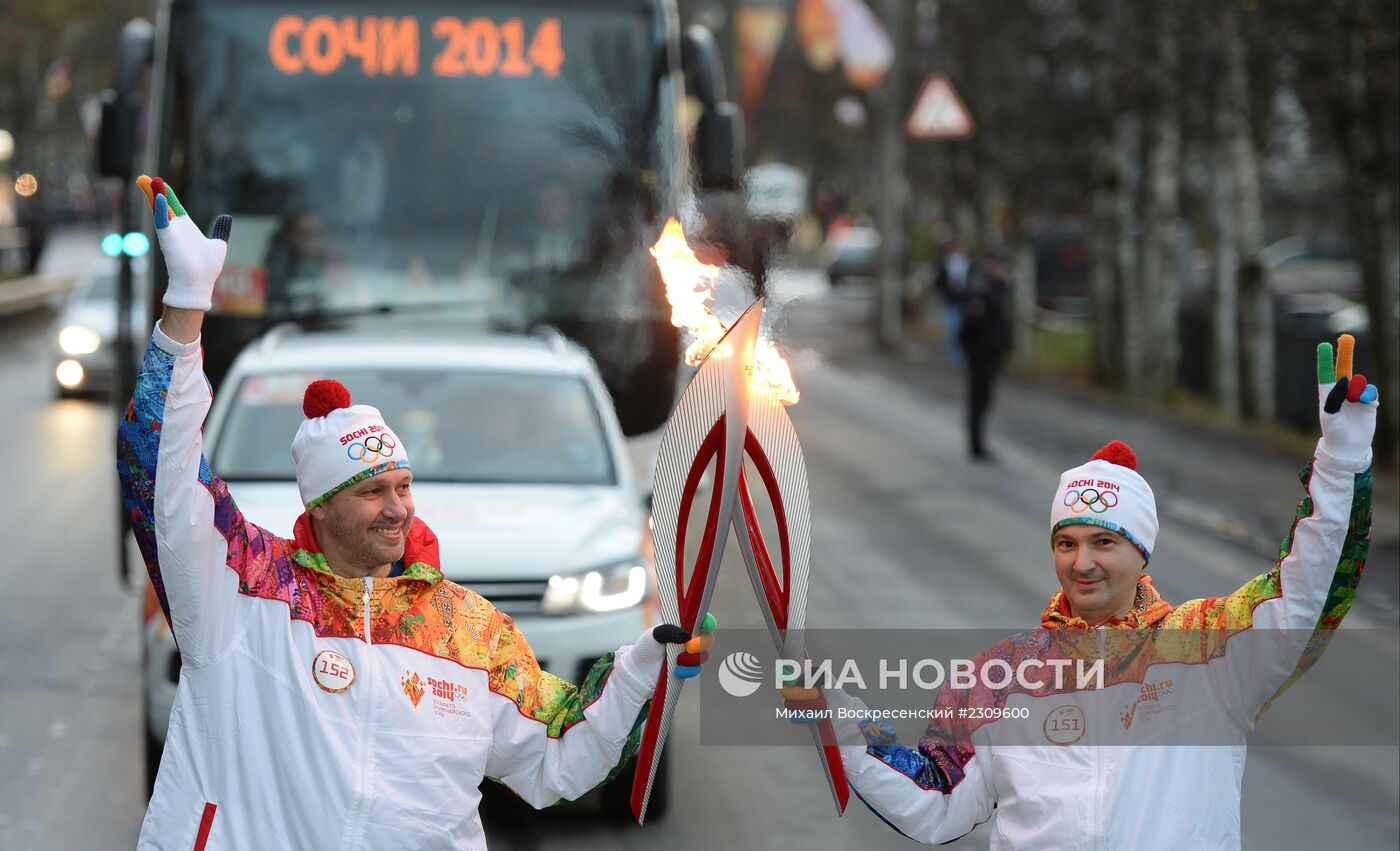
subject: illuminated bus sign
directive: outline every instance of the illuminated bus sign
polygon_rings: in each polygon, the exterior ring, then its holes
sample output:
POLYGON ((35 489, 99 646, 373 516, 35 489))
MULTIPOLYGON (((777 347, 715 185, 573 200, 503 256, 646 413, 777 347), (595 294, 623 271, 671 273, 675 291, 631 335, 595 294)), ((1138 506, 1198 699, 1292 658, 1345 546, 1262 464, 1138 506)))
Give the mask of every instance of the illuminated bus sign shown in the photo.
MULTIPOLYGON (((308 18, 286 14, 274 21, 268 36, 268 56, 274 68, 285 75, 309 74, 326 76, 350 67, 367 76, 417 76, 423 35, 417 17, 342 16, 319 15, 308 18)), ((565 60, 559 18, 544 18, 529 34, 522 18, 512 17, 500 22, 482 16, 468 20, 452 17, 439 17, 431 24, 430 37, 435 42, 429 72, 438 77, 530 77, 538 73, 557 78, 565 60)))

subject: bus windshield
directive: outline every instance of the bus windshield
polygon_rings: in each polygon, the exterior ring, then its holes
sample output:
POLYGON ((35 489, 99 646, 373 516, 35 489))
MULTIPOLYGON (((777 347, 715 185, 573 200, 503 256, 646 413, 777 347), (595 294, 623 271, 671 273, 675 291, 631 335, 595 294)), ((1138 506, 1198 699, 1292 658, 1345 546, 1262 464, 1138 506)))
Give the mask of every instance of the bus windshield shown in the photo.
POLYGON ((640 268, 666 214, 677 144, 674 99, 663 33, 646 3, 410 2, 201 2, 175 3, 171 18, 161 159, 198 223, 225 211, 235 216, 234 240, 215 301, 215 312, 276 318, 330 311, 454 303, 522 323, 566 317, 617 316, 649 280, 640 268))

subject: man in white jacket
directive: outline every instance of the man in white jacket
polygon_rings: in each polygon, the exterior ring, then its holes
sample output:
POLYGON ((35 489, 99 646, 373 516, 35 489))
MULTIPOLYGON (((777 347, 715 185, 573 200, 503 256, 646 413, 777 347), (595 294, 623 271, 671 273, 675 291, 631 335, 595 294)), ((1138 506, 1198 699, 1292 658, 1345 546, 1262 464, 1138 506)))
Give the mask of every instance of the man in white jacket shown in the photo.
MULTIPOLYGON (((180 648, 183 666, 159 773, 137 846, 144 849, 357 849, 486 848, 477 810, 483 778, 497 778, 537 808, 580 796, 605 780, 634 750, 648 701, 666 656, 665 645, 691 638, 677 626, 662 625, 600 660, 577 688, 543 671, 511 619, 470 590, 443 578, 435 536, 413 512, 409 452, 373 407, 352 404, 347 391, 334 382, 316 382, 307 392, 304 421, 292 445, 299 487, 306 509, 289 540, 247 522, 201 454, 201 428, 211 402, 199 344, 200 327, 225 256, 231 220, 220 216, 210 240, 197 229, 164 182, 142 178, 169 273, 164 312, 144 357, 132 403, 119 427, 118 466, 126 506, 158 597, 180 648)), ((712 635, 701 635, 679 656, 688 673, 696 672, 712 635)))
MULTIPOLYGON (((851 789, 888 824, 913 839, 932 844, 955 840, 996 815, 991 847, 1026 849, 1231 849, 1240 847, 1240 796, 1247 736, 1271 701, 1317 660, 1351 604, 1367 555, 1371 515, 1371 447, 1377 405, 1376 390, 1351 371, 1351 339, 1343 337, 1335 367, 1330 344, 1318 346, 1318 389, 1322 439, 1301 477, 1306 493, 1274 567, 1226 597, 1193 600, 1176 607, 1161 599, 1146 571, 1158 531, 1155 501, 1130 448, 1116 441, 1062 476, 1052 504, 1050 542, 1060 586, 1042 615, 1042 628, 1006 638, 972 660, 973 671, 996 671, 969 688, 942 688, 927 732, 915 748, 900 745, 887 725, 864 720, 836 722, 851 789), (1051 668, 1077 661, 1100 662, 1102 674, 1084 685, 1073 672, 1057 682, 1051 668)), ((790 709, 845 710, 835 717, 859 718, 868 708, 845 693, 795 685, 781 690, 790 709)))

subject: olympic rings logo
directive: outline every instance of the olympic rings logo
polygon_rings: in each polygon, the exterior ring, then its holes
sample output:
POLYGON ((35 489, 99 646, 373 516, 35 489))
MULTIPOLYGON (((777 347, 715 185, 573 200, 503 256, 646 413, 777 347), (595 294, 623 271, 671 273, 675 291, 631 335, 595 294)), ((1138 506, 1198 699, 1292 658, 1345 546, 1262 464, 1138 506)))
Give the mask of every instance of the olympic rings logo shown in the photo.
POLYGON ((1082 490, 1068 490, 1065 495, 1063 504, 1077 514, 1090 511, 1099 515, 1118 505, 1118 495, 1111 491, 1100 491, 1094 488, 1086 488, 1082 490))
POLYGON ((360 461, 367 464, 374 464, 381 458, 388 458, 392 457, 397 446, 395 440, 390 436, 369 436, 362 442, 351 443, 347 447, 347 453, 350 459, 360 461))

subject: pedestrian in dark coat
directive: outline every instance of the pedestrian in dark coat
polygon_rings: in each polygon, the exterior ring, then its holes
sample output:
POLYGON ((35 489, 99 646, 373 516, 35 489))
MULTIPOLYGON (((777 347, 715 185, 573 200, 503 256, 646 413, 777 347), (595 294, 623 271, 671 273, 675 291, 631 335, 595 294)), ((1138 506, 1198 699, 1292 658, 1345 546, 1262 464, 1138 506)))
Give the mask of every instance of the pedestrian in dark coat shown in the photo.
POLYGON ((973 459, 981 461, 994 460, 986 446, 984 434, 985 419, 991 405, 994 385, 1002 364, 1010 348, 1009 301, 1005 264, 998 256, 988 253, 975 262, 970 272, 962 307, 962 318, 958 339, 967 365, 968 383, 968 420, 969 448, 973 459))

